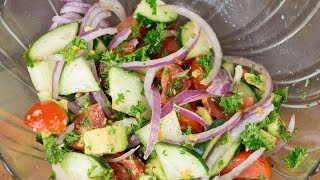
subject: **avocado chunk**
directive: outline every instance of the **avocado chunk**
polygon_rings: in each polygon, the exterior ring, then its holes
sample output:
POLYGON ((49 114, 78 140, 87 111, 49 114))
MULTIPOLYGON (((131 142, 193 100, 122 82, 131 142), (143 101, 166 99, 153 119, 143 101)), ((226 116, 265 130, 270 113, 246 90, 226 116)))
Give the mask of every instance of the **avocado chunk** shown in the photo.
POLYGON ((254 103, 258 102, 257 101, 257 99, 256 95, 250 86, 245 82, 241 80, 240 83, 235 86, 233 92, 241 96, 244 96, 253 97, 254 103))
POLYGON ((202 118, 209 124, 210 124, 214 121, 213 120, 207 109, 206 109, 203 107, 199 107, 201 106, 197 107, 197 109, 196 113, 202 118))
POLYGON ((222 66, 224 69, 228 71, 231 76, 234 76, 235 72, 235 65, 234 64, 230 62, 224 61, 222 64, 222 66))
POLYGON ((88 131, 85 132, 84 135, 85 151, 84 149, 85 154, 96 155, 109 154, 113 154, 124 151, 126 148, 128 144, 128 139, 127 134, 128 128, 126 127, 121 126, 117 126, 111 125, 113 126, 108 126, 104 128, 101 128, 88 131))
POLYGON ((263 91, 264 91, 265 87, 265 77, 262 75, 257 75, 250 73, 245 73, 244 76, 245 81, 249 84, 254 86, 263 91))

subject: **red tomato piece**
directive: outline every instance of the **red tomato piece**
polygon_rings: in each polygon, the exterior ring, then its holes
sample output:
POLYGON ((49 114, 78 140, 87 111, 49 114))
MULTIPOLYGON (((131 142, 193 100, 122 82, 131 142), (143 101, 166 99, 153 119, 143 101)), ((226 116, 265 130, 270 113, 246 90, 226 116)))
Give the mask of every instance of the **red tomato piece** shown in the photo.
POLYGON ((231 117, 226 116, 226 114, 225 114, 223 109, 219 104, 215 102, 210 98, 206 98, 202 100, 202 102, 205 108, 207 109, 211 116, 224 120, 227 120, 231 117))
MULTIPOLYGON (((138 23, 133 16, 130 16, 124 20, 117 25, 117 29, 119 32, 126 28, 132 28, 132 26, 138 24, 138 23)), ((139 31, 141 36, 144 36, 145 32, 146 34, 147 28, 142 26, 139 31)))
POLYGON ((123 180, 129 180, 130 178, 130 176, 126 170, 121 164, 117 163, 108 163, 109 165, 113 170, 113 178, 111 179, 116 180, 118 179, 123 180))
POLYGON ((180 78, 181 83, 180 87, 172 87, 173 85, 173 83, 172 83, 176 77, 178 73, 183 72, 183 69, 177 65, 174 64, 170 65, 166 65, 162 73, 161 80, 162 93, 161 94, 161 102, 162 106, 166 104, 170 99, 182 91, 190 88, 191 84, 190 80, 186 78, 180 78), (170 96, 168 96, 168 92, 170 92, 170 96))
POLYGON ((208 88, 209 87, 202 84, 201 83, 202 79, 203 81, 203 76, 205 72, 205 70, 198 64, 199 58, 196 58, 192 61, 191 65, 190 76, 192 83, 192 88, 195 89, 200 90, 204 90, 208 88))
POLYGON ((98 128, 104 127, 106 124, 106 118, 102 108, 99 103, 96 103, 96 104, 89 106, 88 113, 88 118, 91 123, 91 126, 93 129, 98 128))
POLYGON ((31 128, 35 131, 40 132, 60 133, 62 132, 66 129, 67 121, 67 115, 64 109, 59 105, 55 102, 50 100, 48 100, 36 104, 29 110, 25 116, 24 120, 25 124, 31 128))
POLYGON ((241 109, 243 110, 244 109, 248 107, 250 107, 254 105, 254 101, 253 97, 249 96, 243 96, 241 97, 243 101, 243 103, 240 108, 241 109))
MULTIPOLYGON (((204 131, 204 127, 201 124, 186 116, 181 113, 179 113, 179 123, 182 130, 185 131, 187 130, 188 126, 191 126, 191 130, 193 134, 199 133, 204 131)), ((194 110, 190 107, 191 108, 186 108, 194 112, 194 110)))
MULTIPOLYGON (((270 178, 272 174, 272 168, 270 164, 267 159, 263 156, 262 156, 250 166, 246 169, 239 175, 236 177, 243 179, 243 178, 248 179, 258 179, 259 176, 261 176, 265 178, 266 179, 270 179, 270 178)), ((253 153, 251 152, 239 152, 237 155, 229 165, 222 170, 221 174, 225 174, 229 172, 233 169, 239 165, 245 160, 253 153)))
POLYGON ((131 156, 119 162, 119 164, 123 166, 126 169, 130 171, 129 174, 131 178, 131 179, 135 180, 136 179, 140 176, 144 174, 145 170, 145 166, 143 162, 137 157, 135 155, 131 155, 131 156))
POLYGON ((159 58, 163 57, 163 53, 166 52, 168 56, 169 55, 179 50, 179 46, 174 36, 169 36, 171 37, 168 37, 164 40, 161 42, 162 46, 160 52, 153 57, 155 58, 159 58))

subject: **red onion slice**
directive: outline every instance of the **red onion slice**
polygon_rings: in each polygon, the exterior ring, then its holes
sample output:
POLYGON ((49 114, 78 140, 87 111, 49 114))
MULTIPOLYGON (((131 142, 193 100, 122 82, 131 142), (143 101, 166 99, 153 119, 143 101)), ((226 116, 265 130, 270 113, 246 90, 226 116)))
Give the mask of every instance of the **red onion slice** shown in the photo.
POLYGON ((270 98, 272 91, 273 86, 272 83, 271 77, 269 73, 266 68, 262 65, 246 58, 241 57, 229 56, 224 56, 224 59, 227 61, 244 66, 251 68, 254 66, 256 71, 260 73, 261 75, 265 76, 265 84, 266 82, 265 90, 264 94, 262 98, 259 102, 252 106, 245 109, 244 112, 248 112, 264 103, 270 98))
POLYGON ((110 117, 111 115, 111 110, 109 109, 109 105, 107 104, 111 104, 110 103, 106 96, 103 92, 99 91, 101 92, 90 92, 90 94, 92 94, 93 99, 98 103, 99 103, 103 110, 106 116, 106 117, 110 117))
POLYGON ((233 85, 235 85, 239 84, 242 77, 243 71, 242 66, 241 65, 237 65, 235 68, 235 73, 233 81, 233 85))
POLYGON ((108 162, 115 163, 123 160, 129 157, 134 154, 134 153, 140 146, 135 147, 137 148, 132 149, 124 154, 118 157, 113 159, 109 158, 106 158, 107 163, 108 162))
POLYGON ((135 48, 139 43, 139 40, 137 39, 132 39, 128 42, 131 43, 134 45, 135 48))
POLYGON ((75 102, 76 101, 67 100, 68 102, 68 108, 73 114, 78 115, 79 113, 79 111, 82 107, 75 102))
POLYGON ((169 11, 175 12, 190 19, 200 26, 202 30, 205 34, 209 41, 211 42, 214 52, 213 64, 213 68, 209 73, 207 77, 201 81, 202 84, 207 85, 215 78, 219 71, 221 66, 222 58, 222 52, 220 44, 215 33, 209 24, 201 17, 199 15, 188 9, 180 6, 174 5, 162 5, 164 6, 160 6, 169 11))
POLYGON ((144 159, 146 160, 152 152, 158 136, 158 132, 160 128, 160 123, 161 105, 160 94, 157 88, 156 87, 152 87, 152 90, 151 88, 153 98, 152 102, 153 104, 151 108, 152 109, 151 128, 150 137, 148 141, 147 148, 144 155, 144 159))
POLYGON ((87 12, 88 8, 84 7, 76 6, 66 5, 68 6, 63 6, 60 11, 61 14, 66 13, 73 12, 77 13, 84 14, 87 12))
POLYGON ((195 29, 195 36, 190 38, 186 45, 174 53, 162 58, 151 60, 140 62, 137 61, 135 62, 121 63, 117 65, 121 67, 122 67, 128 70, 137 70, 143 68, 148 68, 161 66, 171 64, 175 62, 177 60, 182 60, 194 46, 198 39, 199 38, 200 30, 199 26, 196 26, 195 29))
POLYGON ((97 27, 100 28, 105 28, 110 27, 110 24, 105 20, 101 20, 98 25, 97 27))
POLYGON ((99 79, 96 67, 95 62, 91 60, 90 62, 89 60, 89 66, 96 81, 99 82, 99 79))
POLYGON ((113 34, 117 33, 117 29, 115 28, 98 28, 100 29, 95 29, 88 32, 83 33, 80 37, 81 38, 88 42, 91 41, 96 38, 106 34, 113 34))
POLYGON ((91 6, 91 5, 86 3, 74 1, 70 1, 68 2, 67 2, 63 5, 66 6, 76 6, 86 8, 90 8, 91 6))
MULTIPOLYGON (((271 151, 266 154, 267 157, 269 157, 279 152, 287 143, 288 142, 286 142, 281 139, 277 141, 276 145, 271 151)), ((288 132, 293 133, 293 132, 295 128, 295 115, 293 114, 288 125, 287 130, 288 132)))
POLYGON ((107 49, 111 50, 112 49, 116 47, 128 38, 131 32, 131 29, 130 28, 126 28, 124 29, 117 34, 112 40, 108 46, 107 49))
POLYGON ((52 21, 57 22, 63 24, 71 23, 72 22, 79 21, 82 19, 80 18, 71 19, 70 17, 70 19, 62 17, 63 16, 54 16, 52 19, 52 21))
POLYGON ((75 101, 79 106, 83 107, 83 103, 87 98, 89 101, 89 93, 86 93, 80 96, 75 98, 75 101))
POLYGON ((140 144, 140 140, 139 139, 134 133, 129 139, 128 142, 129 140, 128 145, 127 149, 128 148, 132 148, 140 144))
POLYGON ((148 103, 150 107, 151 108, 152 108, 153 102, 152 103, 153 98, 151 90, 152 85, 156 72, 162 68, 163 67, 154 67, 156 68, 151 68, 147 70, 145 77, 144 86, 144 93, 148 103))
POLYGON ((96 15, 97 14, 102 11, 99 3, 96 3, 94 4, 90 7, 85 15, 82 20, 82 23, 81 23, 79 35, 81 36, 84 32, 84 28, 90 25, 92 21, 92 20, 96 15))
POLYGON ((67 3, 68 2, 82 2, 82 0, 63 0, 63 2, 67 3))
POLYGON ((240 121, 242 113, 241 112, 237 112, 227 121, 222 125, 204 132, 196 134, 187 135, 183 135, 179 137, 174 137, 165 139, 165 141, 175 143, 187 142, 196 143, 204 142, 209 140, 230 130, 240 121))
POLYGON ((226 174, 222 176, 217 176, 213 179, 218 180, 228 180, 236 178, 239 175, 246 169, 250 166, 256 161, 260 158, 265 150, 265 148, 259 148, 261 149, 257 150, 251 154, 248 158, 239 165, 233 169, 233 170, 226 174))
POLYGON ((161 117, 163 117, 170 113, 172 111, 174 103, 176 103, 180 106, 196 101, 201 100, 204 98, 215 97, 215 95, 211 94, 204 90, 184 90, 175 97, 171 99, 168 103, 164 105, 161 111, 161 117))
POLYGON ((121 21, 123 21, 126 17, 126 13, 124 8, 120 2, 116 0, 99 0, 101 7, 102 7, 107 10, 114 12, 120 20, 121 21))
POLYGON ((212 167, 226 150, 229 148, 229 144, 235 143, 235 142, 239 140, 240 135, 244 130, 245 132, 245 125, 248 123, 252 123, 256 124, 264 120, 274 108, 274 106, 269 100, 262 105, 263 111, 257 112, 257 108, 255 109, 255 113, 250 115, 246 117, 243 117, 239 123, 233 127, 233 128, 230 132, 230 143, 223 145, 218 145, 211 154, 207 157, 206 162, 208 166, 208 167, 212 167))
POLYGON ((69 125, 68 125, 64 131, 58 136, 57 140, 57 144, 59 144, 63 143, 63 141, 65 138, 67 134, 71 133, 74 129, 74 123, 73 123, 69 125))
POLYGON ((184 114, 186 116, 202 125, 205 128, 203 129, 207 129, 209 127, 208 123, 197 114, 194 112, 189 110, 182 107, 180 107, 176 105, 174 105, 173 108, 180 113, 184 114))
POLYGON ((107 18, 111 16, 111 13, 108 11, 103 11, 99 13, 93 18, 93 19, 90 25, 90 27, 96 28, 99 24, 99 22, 105 20, 103 19, 107 18))
POLYGON ((213 80, 211 84, 206 90, 207 91, 210 93, 217 95, 215 96, 220 96, 225 94, 230 90, 232 83, 229 76, 228 72, 224 69, 221 69, 218 73, 217 75, 213 80))
POLYGON ((53 73, 52 80, 52 97, 53 99, 57 99, 58 98, 59 88, 59 81, 64 65, 65 62, 64 61, 60 61, 56 63, 53 73))

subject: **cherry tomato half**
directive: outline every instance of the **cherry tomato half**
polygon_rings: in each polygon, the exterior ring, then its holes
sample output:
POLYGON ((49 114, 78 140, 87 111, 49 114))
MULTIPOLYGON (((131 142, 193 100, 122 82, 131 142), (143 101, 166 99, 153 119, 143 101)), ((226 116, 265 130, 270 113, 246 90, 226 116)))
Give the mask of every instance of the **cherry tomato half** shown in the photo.
MULTIPOLYGON (((188 126, 191 126, 191 130, 193 134, 199 133, 204 131, 204 127, 201 124, 186 116, 181 113, 179 113, 179 123, 182 130, 185 131, 187 130, 188 126)), ((186 108, 192 111, 195 111, 190 107, 188 108, 186 108)))
MULTIPOLYGON (((272 168, 270 164, 267 159, 263 156, 262 156, 250 166, 246 169, 239 175, 236 177, 243 179, 243 178, 248 179, 258 179, 259 176, 261 176, 265 178, 266 179, 270 179, 270 178, 272 174, 272 168)), ((222 170, 221 174, 225 174, 229 172, 233 169, 239 165, 249 157, 252 153, 253 152, 239 152, 229 165, 222 170)))
POLYGON ((143 162, 136 156, 135 155, 131 155, 131 156, 127 158, 120 161, 119 164, 125 168, 125 169, 129 170, 129 174, 131 178, 129 179, 136 179, 140 176, 144 174, 145 170, 145 166, 143 162))
POLYGON ((64 109, 59 105, 55 102, 50 100, 48 100, 36 104, 29 110, 25 116, 24 120, 25 124, 31 128, 35 131, 42 132, 59 133, 63 132, 66 128, 67 122, 67 115, 64 109))
POLYGON ((204 106, 208 111, 211 116, 224 120, 228 120, 229 118, 224 112, 223 108, 217 103, 215 102, 210 98, 206 98, 202 100, 202 102, 204 106))

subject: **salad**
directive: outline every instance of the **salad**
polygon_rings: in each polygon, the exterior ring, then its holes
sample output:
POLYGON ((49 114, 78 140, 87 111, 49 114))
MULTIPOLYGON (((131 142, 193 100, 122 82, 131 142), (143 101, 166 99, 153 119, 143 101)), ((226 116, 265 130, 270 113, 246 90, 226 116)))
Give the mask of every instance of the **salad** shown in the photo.
MULTIPOLYGON (((171 179, 232 179, 236 178, 257 179, 271 179, 272 167, 267 158, 276 153, 284 146, 295 130, 295 119, 294 114, 287 126, 278 114, 281 103, 287 99, 288 89, 273 89, 271 78, 266 68, 260 64, 242 57, 223 56, 219 42, 211 26, 197 14, 182 6, 166 4, 160 0, 142 0, 137 6, 133 15, 127 16, 123 6, 116 0, 101 0, 93 4, 88 4, 78 0, 64 0, 64 4, 60 11, 61 15, 53 17, 50 30, 33 43, 24 54, 29 73, 40 101, 29 110, 24 118, 25 124, 38 133, 35 140, 44 145, 48 162, 53 165, 51 179, 171 179), (177 17, 185 17, 184 21, 177 21, 177 17)), ((286 166, 294 170, 307 156, 305 149, 298 147, 283 159, 286 166)))

